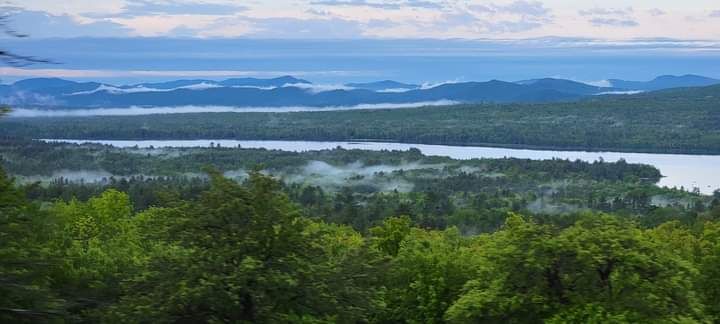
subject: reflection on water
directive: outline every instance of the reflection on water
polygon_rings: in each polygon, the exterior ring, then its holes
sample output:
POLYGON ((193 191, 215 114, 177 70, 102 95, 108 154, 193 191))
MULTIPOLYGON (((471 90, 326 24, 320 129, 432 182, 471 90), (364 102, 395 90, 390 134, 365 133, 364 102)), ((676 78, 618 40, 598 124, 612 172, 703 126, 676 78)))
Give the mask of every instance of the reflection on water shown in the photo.
POLYGON ((599 152, 533 150, 500 148, 435 145, 393 143, 373 142, 327 142, 305 141, 248 141, 226 140, 159 140, 137 141, 89 140, 45 140, 52 141, 74 143, 96 143, 112 145, 118 147, 132 147, 137 146, 141 148, 152 147, 208 147, 212 143, 227 147, 260 148, 300 152, 305 151, 331 149, 339 146, 348 149, 381 150, 407 150, 411 148, 418 148, 424 155, 445 156, 457 159, 488 158, 500 158, 507 157, 539 160, 556 158, 573 160, 594 161, 601 158, 609 162, 625 159, 629 163, 638 163, 652 165, 659 169, 664 176, 659 183, 660 186, 677 187, 683 187, 687 189, 698 188, 701 192, 709 194, 720 187, 720 156, 702 155, 599 152))

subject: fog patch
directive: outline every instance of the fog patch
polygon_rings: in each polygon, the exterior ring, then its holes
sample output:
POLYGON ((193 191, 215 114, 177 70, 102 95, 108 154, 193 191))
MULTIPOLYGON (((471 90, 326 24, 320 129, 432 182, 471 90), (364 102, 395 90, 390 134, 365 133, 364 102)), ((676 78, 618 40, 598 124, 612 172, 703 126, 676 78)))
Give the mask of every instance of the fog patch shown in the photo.
POLYGON ((229 86, 232 88, 242 88, 249 89, 268 90, 273 90, 277 88, 276 86, 262 86, 244 85, 237 85, 235 86, 229 86))
MULTIPOLYGON (((419 90, 426 90, 449 84, 454 84, 461 83, 461 81, 457 80, 447 80, 449 81, 445 81, 436 83, 424 83, 420 86, 419 90)), ((414 90, 416 89, 411 89, 414 90)))
POLYGON ((604 80, 590 81, 577 81, 579 82, 594 86, 599 87, 613 87, 612 83, 609 80, 605 79, 604 80))
POLYGON ((539 196, 537 199, 527 204, 525 208, 529 211, 536 214, 542 214, 557 215, 578 212, 588 210, 587 208, 565 203, 554 202, 552 196, 560 192, 560 190, 566 188, 574 182, 570 180, 563 180, 559 181, 555 181, 537 186, 539 196))
POLYGON ((552 203, 549 199, 543 198, 539 198, 534 201, 530 203, 526 206, 526 209, 533 213, 538 214, 545 214, 556 215, 572 213, 587 210, 578 206, 564 203, 552 203))
POLYGON ((416 90, 418 88, 391 88, 387 89, 378 90, 375 92, 382 93, 402 93, 407 92, 412 90, 416 90))
POLYGON ((174 158, 178 158, 182 156, 190 154, 190 152, 171 148, 143 148, 132 147, 128 148, 125 148, 124 151, 133 154, 150 156, 162 158, 167 159, 174 158))
POLYGON ((0 98, 0 104, 12 106, 24 105, 25 104, 45 106, 54 106, 62 104, 55 97, 48 95, 39 94, 35 93, 22 91, 17 91, 8 96, 0 98))
POLYGON ((212 83, 202 82, 200 83, 166 89, 147 87, 143 85, 131 87, 119 87, 103 84, 92 90, 75 92, 74 93, 64 94, 64 96, 71 96, 86 95, 101 92, 105 92, 109 94, 118 95, 122 94, 135 93, 160 92, 170 92, 183 89, 192 90, 204 90, 214 88, 223 87, 212 83))
MULTIPOLYGON (((47 184, 59 181, 78 184, 108 184, 113 180, 117 181, 122 179, 128 180, 132 178, 147 180, 159 179, 163 176, 138 174, 130 175, 115 175, 104 170, 58 170, 49 175, 34 175, 30 176, 16 175, 15 177, 18 182, 26 184, 35 183, 47 184)), ((188 178, 205 178, 208 176, 197 173, 186 173, 181 175, 188 178)))
POLYGON ((104 170, 58 170, 60 171, 55 171, 50 175, 17 176, 19 182, 24 183, 33 183, 37 182, 46 183, 61 179, 68 182, 75 183, 99 183, 107 181, 114 175, 104 170))
POLYGON ((650 204, 657 207, 664 207, 681 206, 685 208, 690 208, 693 202, 686 198, 679 198, 669 197, 662 195, 653 195, 650 200, 650 204))
POLYGON ((409 192, 413 190, 414 186, 411 182, 403 179, 398 179, 397 172, 404 171, 427 169, 442 169, 445 165, 437 165, 423 164, 415 162, 411 163, 405 163, 398 165, 377 165, 367 166, 359 162, 338 166, 331 165, 322 161, 310 161, 307 165, 295 171, 278 175, 282 180, 291 183, 298 183, 322 187, 327 190, 333 191, 348 186, 363 186, 374 189, 376 191, 390 191, 409 192))
POLYGON ((596 95, 631 95, 643 93, 646 91, 640 90, 629 90, 627 91, 609 91, 597 93, 596 95))
POLYGON ((133 116, 163 114, 215 113, 247 113, 251 112, 274 113, 305 112, 330 111, 353 110, 395 109, 416 108, 426 106, 446 106, 458 104, 460 102, 449 100, 440 100, 436 101, 390 104, 363 104, 352 106, 334 106, 320 107, 298 106, 270 107, 242 107, 220 106, 184 106, 162 107, 143 107, 133 106, 126 108, 103 108, 81 109, 14 109, 10 112, 9 117, 27 118, 48 117, 78 117, 101 116, 133 116))
POLYGON ((484 169, 479 167, 470 166, 464 165, 463 165, 458 168, 458 171, 464 173, 469 174, 480 173, 484 171, 484 169))
POLYGON ((344 85, 324 84, 319 84, 297 83, 287 84, 283 85, 284 88, 290 87, 299 88, 307 91, 314 94, 324 92, 339 90, 343 90, 347 91, 350 90, 354 90, 355 88, 344 85))
POLYGON ((226 171, 223 173, 224 177, 240 182, 241 182, 249 178, 248 172, 246 170, 242 169, 237 169, 239 170, 234 170, 226 171))

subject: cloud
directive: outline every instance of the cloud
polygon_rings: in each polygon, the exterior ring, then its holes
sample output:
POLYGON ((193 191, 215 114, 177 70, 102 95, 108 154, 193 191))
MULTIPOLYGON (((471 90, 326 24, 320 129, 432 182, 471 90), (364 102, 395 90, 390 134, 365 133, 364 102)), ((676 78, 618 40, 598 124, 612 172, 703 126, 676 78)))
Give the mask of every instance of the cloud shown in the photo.
POLYGON ((46 0, 14 0, 27 8, 27 13, 15 19, 20 25, 14 28, 37 37, 103 37, 160 36, 206 38, 218 37, 289 38, 365 38, 369 37, 392 38, 507 38, 551 36, 581 36, 595 38, 671 37, 693 39, 717 39, 718 35, 713 22, 720 17, 720 8, 698 4, 692 5, 686 10, 672 10, 670 5, 658 4, 642 8, 618 7, 618 1, 598 3, 599 7, 589 1, 582 1, 569 6, 562 1, 524 0, 281 0, 271 1, 249 0, 72 0, 68 1, 46 0), (622 36, 612 28, 594 28, 607 27, 628 28, 622 36), (658 28, 658 23, 671 24, 677 28, 666 29, 658 28))
POLYGON ((625 9, 603 8, 596 8, 584 10, 579 10, 579 14, 583 16, 599 16, 597 15, 606 16, 625 16, 633 13, 635 9, 629 7, 625 9))
POLYGON ((634 27, 640 25, 637 21, 629 19, 624 19, 608 18, 596 17, 598 18, 593 18, 588 21, 595 26, 604 26, 625 27, 634 27))
POLYGON ((519 21, 501 21, 489 23, 484 24, 487 30, 491 32, 506 33, 514 33, 526 31, 539 28, 545 24, 543 22, 535 21, 521 20, 519 21))
POLYGON ((529 1, 519 0, 506 5, 494 5, 493 7, 500 12, 503 12, 517 14, 524 16, 539 17, 545 17, 550 13, 550 9, 545 7, 543 3, 538 1, 529 1))
MULTIPOLYGON (((403 103, 373 104, 363 104, 351 106, 310 107, 304 106, 272 107, 242 107, 220 106, 188 106, 154 107, 105 108, 83 109, 50 109, 52 110, 16 108, 11 111, 9 115, 11 117, 29 118, 42 117, 76 117, 99 116, 135 116, 165 114, 216 113, 237 113, 260 112, 272 112, 277 113, 352 110, 401 109, 431 106, 446 106, 459 104, 459 102, 448 100, 438 100, 425 102, 403 103)), ((55 101, 43 102, 48 105, 58 105, 55 101)), ((46 100, 52 100, 52 98, 46 98, 46 100)))
POLYGON ((401 0, 379 1, 357 0, 321 0, 319 1, 314 1, 310 3, 311 5, 328 6, 366 7, 393 10, 397 10, 405 8, 443 9, 443 4, 434 1, 416 0, 401 0))
POLYGON ((198 30, 190 27, 186 25, 180 25, 168 31, 168 34, 172 35, 175 37, 197 37, 198 35, 198 30))
POLYGON ((535 1, 516 0, 510 3, 503 4, 471 5, 467 7, 467 10, 444 15, 444 23, 448 23, 452 26, 465 26, 472 24, 478 32, 503 33, 514 33, 526 31, 539 28, 552 22, 554 18, 550 9, 544 6, 543 2, 535 1))
POLYGON ((203 90, 222 87, 220 85, 212 83, 201 82, 201 83, 166 89, 160 89, 143 86, 137 86, 129 88, 121 88, 109 85, 101 84, 95 89, 86 91, 82 91, 66 94, 63 95, 67 96, 71 96, 86 95, 101 92, 105 92, 109 94, 117 95, 131 93, 158 92, 170 92, 183 89, 192 90, 203 90))
POLYGON ((227 24, 238 23, 246 23, 250 25, 251 30, 244 35, 248 37, 262 38, 322 39, 357 38, 363 36, 365 24, 355 21, 335 17, 329 18, 310 18, 306 19, 285 17, 273 18, 257 18, 243 17, 239 18, 224 19, 217 22, 216 25, 223 26, 227 24))
POLYGON ((129 36, 131 30, 123 25, 104 19, 95 20, 88 22, 82 22, 75 18, 67 14, 55 15, 45 12, 39 11, 31 11, 19 9, 15 9, 8 12, 11 18, 11 24, 13 29, 18 30, 33 37, 39 38, 62 37, 77 37, 81 36, 92 37, 108 37, 129 36))
POLYGON ((363 37, 369 25, 378 26, 382 25, 383 21, 373 20, 362 22, 338 17, 322 11, 314 11, 306 14, 306 18, 284 17, 272 17, 260 18, 248 15, 237 15, 213 19, 210 23, 193 26, 182 24, 167 32, 176 37, 231 38, 240 36, 251 38, 284 39, 350 39, 363 37))
POLYGON ((129 0, 120 15, 126 17, 131 16, 164 15, 215 15, 222 16, 231 15, 248 9, 248 7, 240 5, 227 3, 217 3, 199 2, 172 0, 155 0, 151 1, 147 0, 129 0))
POLYGON ((648 14, 649 14, 654 17, 667 15, 667 12, 658 8, 655 8, 648 10, 648 14))
POLYGON ((581 10, 578 13, 582 16, 590 17, 589 18, 588 22, 594 26, 627 27, 635 27, 640 25, 634 17, 634 10, 631 6, 626 8, 596 8, 581 10))
POLYGON ((352 90, 355 88, 344 85, 336 84, 319 84, 297 83, 287 84, 283 85, 283 87, 291 87, 303 89, 311 93, 316 93, 332 91, 339 90, 352 90))
POLYGON ((538 1, 534 1, 516 0, 516 1, 506 4, 471 5, 467 7, 473 12, 483 14, 490 14, 494 15, 503 14, 512 14, 527 17, 546 17, 550 15, 551 11, 549 8, 545 7, 543 3, 538 1))

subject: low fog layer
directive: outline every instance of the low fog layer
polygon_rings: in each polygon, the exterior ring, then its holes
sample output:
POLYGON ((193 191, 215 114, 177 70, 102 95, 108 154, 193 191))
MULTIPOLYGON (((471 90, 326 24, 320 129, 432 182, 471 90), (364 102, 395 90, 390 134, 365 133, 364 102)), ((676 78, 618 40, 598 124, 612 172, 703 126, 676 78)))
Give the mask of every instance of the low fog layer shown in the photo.
POLYGON ((351 110, 393 109, 414 108, 428 106, 444 106, 458 104, 458 102, 449 100, 441 100, 437 101, 394 104, 365 104, 353 106, 311 107, 298 106, 288 107, 239 107, 217 106, 190 106, 168 107, 156 107, 144 108, 140 107, 120 108, 73 109, 54 109, 50 110, 42 109, 13 109, 9 116, 14 117, 32 118, 33 117, 73 117, 96 116, 131 116, 161 114, 213 113, 222 113, 231 112, 235 113, 258 112, 274 112, 278 113, 295 112, 324 111, 351 110))
MULTIPOLYGON (((287 183, 295 183, 321 187, 326 190, 334 191, 347 186, 361 186, 371 188, 375 191, 391 191, 408 192, 412 191, 414 186, 411 182, 391 176, 392 173, 400 170, 441 169, 446 165, 438 164, 405 163, 398 165, 380 165, 366 166, 359 162, 339 166, 335 166, 322 161, 311 161, 300 169, 283 172, 269 172, 287 183)), ((224 173, 228 176, 242 179, 244 171, 240 170, 224 173)))
POLYGON ((18 176, 18 180, 21 182, 28 183, 41 182, 43 183, 53 181, 61 178, 66 181, 76 183, 84 182, 85 183, 95 183, 102 182, 114 176, 112 174, 106 171, 98 170, 59 170, 52 173, 54 174, 47 176, 40 175, 26 176, 18 176))
MULTIPOLYGON (((412 183, 392 175, 393 172, 402 170, 406 171, 428 169, 443 169, 445 164, 423 164, 414 162, 395 165, 379 165, 367 166, 359 162, 339 166, 335 166, 322 161, 310 161, 304 166, 297 169, 273 171, 264 170, 263 173, 274 176, 287 183, 295 183, 321 187, 325 190, 334 191, 347 186, 360 186, 371 188, 375 191, 391 191, 410 192, 414 188, 412 183)), ((70 182, 79 183, 99 183, 107 181, 112 177, 116 179, 128 178, 131 176, 117 176, 106 171, 80 170, 59 170, 50 175, 17 177, 22 182, 27 183, 40 182, 45 183, 60 179, 70 182)), ((245 168, 223 172, 226 177, 239 181, 247 180, 248 174, 245 168)), ((190 173, 182 175, 189 177, 207 177, 201 173, 190 173)), ((153 175, 134 175, 152 179, 153 175)), ((159 155, 161 150, 157 150, 159 155)))
POLYGON ((384 165, 370 166, 366 166, 358 162, 341 166, 334 166, 321 161, 311 161, 297 174, 293 174, 282 176, 283 180, 292 183, 300 183, 322 187, 329 190, 334 190, 346 186, 367 186, 379 191, 389 191, 396 190, 402 192, 410 192, 413 188, 413 184, 404 180, 381 176, 400 170, 409 170, 433 168, 442 168, 442 166, 434 165, 426 165, 415 163, 410 163, 394 166, 384 165))

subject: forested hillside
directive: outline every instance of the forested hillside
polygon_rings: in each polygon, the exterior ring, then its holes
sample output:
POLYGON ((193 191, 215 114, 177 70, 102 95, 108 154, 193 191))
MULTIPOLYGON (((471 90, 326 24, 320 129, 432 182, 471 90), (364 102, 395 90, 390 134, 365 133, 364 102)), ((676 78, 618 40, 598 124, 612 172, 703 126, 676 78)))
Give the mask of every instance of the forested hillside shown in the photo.
POLYGON ((675 89, 636 95, 601 97, 576 102, 528 105, 519 104, 497 105, 468 105, 445 107, 430 107, 411 109, 285 113, 213 113, 136 116, 65 118, 11 118, 0 122, 4 135, 37 138, 120 139, 233 139, 332 140, 374 140, 437 144, 483 145, 567 149, 720 154, 720 86, 701 88, 675 89))
POLYGON ((613 212, 635 220, 649 227, 673 219, 689 224, 696 222, 697 213, 706 210, 710 203, 709 197, 685 191, 691 188, 660 188, 655 185, 662 175, 652 166, 631 164, 621 161, 614 163, 559 160, 489 159, 455 160, 449 158, 423 156, 418 150, 402 151, 371 151, 339 149, 298 153, 259 149, 242 149, 226 147, 196 148, 121 149, 99 145, 52 144, 34 141, 0 141, 1 164, 22 183, 31 198, 44 201, 80 199, 85 200, 112 188, 129 194, 137 211, 162 202, 167 191, 188 199, 195 197, 209 186, 204 167, 212 166, 231 179, 244 182, 248 171, 259 170, 284 182, 283 191, 304 209, 308 216, 352 226, 363 232, 388 217, 399 214, 407 215, 418 225, 440 229, 456 225, 464 234, 491 231, 500 227, 509 212, 537 215, 561 216, 562 222, 571 222, 577 213, 585 211, 613 212))
POLYGON ((674 221, 645 229, 621 216, 585 212, 568 224, 542 223, 537 218, 508 213, 502 226, 487 234, 463 236, 455 226, 442 230, 417 227, 410 218, 399 213, 360 233, 348 227, 304 215, 303 209, 292 202, 275 180, 253 171, 242 185, 221 176, 217 171, 210 171, 211 186, 194 198, 182 198, 169 192, 150 208, 134 211, 132 198, 112 188, 86 201, 75 200, 44 203, 29 200, 4 172, 0 171, 0 275, 0 319, 4 322, 146 322, 163 323, 180 322, 409 323, 447 322, 452 323, 501 322, 541 323, 592 322, 632 323, 645 322, 710 322, 720 320, 718 272, 720 268, 720 197, 716 197, 710 210, 699 214, 691 226, 674 221))

